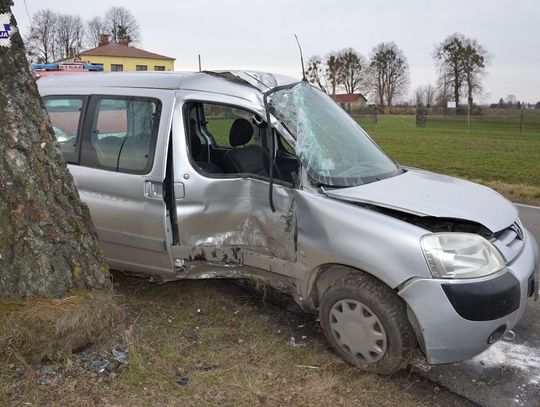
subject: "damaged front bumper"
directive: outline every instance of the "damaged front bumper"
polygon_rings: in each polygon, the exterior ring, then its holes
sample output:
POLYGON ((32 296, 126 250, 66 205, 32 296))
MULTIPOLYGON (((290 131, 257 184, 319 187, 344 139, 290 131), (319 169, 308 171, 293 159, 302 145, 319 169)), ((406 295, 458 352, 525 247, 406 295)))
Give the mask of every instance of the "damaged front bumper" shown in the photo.
POLYGON ((501 272, 482 278, 466 280, 415 279, 398 293, 408 304, 409 317, 428 362, 432 364, 452 363, 469 359, 484 351, 506 331, 512 329, 524 313, 529 297, 533 295, 533 288, 539 279, 538 250, 533 236, 526 230, 525 245, 520 255, 501 272))

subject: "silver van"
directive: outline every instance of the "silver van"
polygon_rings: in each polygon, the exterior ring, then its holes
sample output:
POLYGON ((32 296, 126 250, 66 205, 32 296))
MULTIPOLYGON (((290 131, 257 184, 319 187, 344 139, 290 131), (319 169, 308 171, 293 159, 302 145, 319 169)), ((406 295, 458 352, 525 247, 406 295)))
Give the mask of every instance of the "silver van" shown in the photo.
POLYGON ((318 313, 327 340, 347 362, 367 370, 387 375, 406 365, 413 351, 420 348, 430 364, 457 362, 477 355, 512 329, 523 313, 529 298, 538 294, 538 250, 533 236, 524 228, 512 203, 488 188, 462 180, 402 166, 389 159, 357 123, 329 97, 306 82, 260 72, 232 71, 189 73, 111 73, 50 77, 37 81, 62 151, 84 202, 88 205, 103 249, 111 268, 149 276, 155 281, 228 278, 248 279, 291 295, 305 311, 318 313))

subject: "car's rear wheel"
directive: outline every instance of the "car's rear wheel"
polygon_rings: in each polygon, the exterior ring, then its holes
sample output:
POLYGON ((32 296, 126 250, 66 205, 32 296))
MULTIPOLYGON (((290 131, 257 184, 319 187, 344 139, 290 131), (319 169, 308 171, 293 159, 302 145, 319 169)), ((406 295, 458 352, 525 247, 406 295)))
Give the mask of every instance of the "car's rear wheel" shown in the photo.
POLYGON ((414 334, 407 318, 405 304, 391 289, 371 276, 360 273, 354 273, 347 277, 334 282, 323 294, 320 300, 320 318, 324 333, 332 346, 347 362, 361 369, 381 374, 390 374, 406 366, 409 361, 416 344, 414 334))

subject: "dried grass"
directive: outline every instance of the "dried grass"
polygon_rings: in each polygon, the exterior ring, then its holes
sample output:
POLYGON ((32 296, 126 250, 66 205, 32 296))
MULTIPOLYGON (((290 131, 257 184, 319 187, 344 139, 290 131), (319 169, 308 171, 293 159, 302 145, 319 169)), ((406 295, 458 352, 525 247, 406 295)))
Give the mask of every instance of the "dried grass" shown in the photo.
POLYGON ((123 313, 111 293, 97 292, 78 292, 62 299, 30 299, 23 301, 0 301, 0 326, 4 326, 0 333, 0 360, 16 360, 31 363, 47 359, 52 360, 64 357, 73 351, 98 342, 106 336, 110 337, 112 331, 120 330, 123 326, 123 313))
POLYGON ((495 190, 506 197, 508 199, 514 202, 536 205, 540 205, 540 187, 534 185, 516 184, 510 184, 499 181, 486 181, 478 179, 473 180, 473 181, 489 187, 495 190))

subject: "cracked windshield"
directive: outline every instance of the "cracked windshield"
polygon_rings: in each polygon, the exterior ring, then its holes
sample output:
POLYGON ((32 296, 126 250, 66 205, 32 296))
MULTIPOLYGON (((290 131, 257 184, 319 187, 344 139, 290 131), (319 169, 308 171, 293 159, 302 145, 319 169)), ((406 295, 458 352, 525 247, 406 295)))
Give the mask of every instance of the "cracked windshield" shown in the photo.
POLYGON ((400 173, 399 167, 385 155, 358 124, 340 107, 327 96, 307 83, 301 82, 290 88, 279 90, 269 95, 269 103, 271 111, 287 128, 296 139, 296 151, 308 173, 318 183, 329 186, 344 187, 355 186, 383 179, 400 173))

